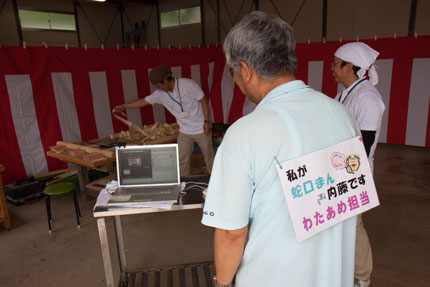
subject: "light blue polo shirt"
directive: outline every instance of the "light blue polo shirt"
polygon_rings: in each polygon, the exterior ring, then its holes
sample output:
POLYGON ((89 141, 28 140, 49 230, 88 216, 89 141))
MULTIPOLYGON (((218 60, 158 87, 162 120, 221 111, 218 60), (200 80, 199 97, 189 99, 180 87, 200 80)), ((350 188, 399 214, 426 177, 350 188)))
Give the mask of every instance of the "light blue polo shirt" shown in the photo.
POLYGON ((334 226, 300 243, 297 243, 277 172, 274 157, 281 162, 327 147, 359 135, 359 130, 349 112, 339 103, 307 86, 301 81, 296 80, 279 86, 268 93, 253 112, 235 122, 228 130, 217 152, 211 176, 202 219, 203 224, 222 229, 233 230, 242 228, 249 224, 249 234, 241 264, 237 273, 236 281, 237 287, 348 287, 353 285, 355 238, 355 217, 334 226))

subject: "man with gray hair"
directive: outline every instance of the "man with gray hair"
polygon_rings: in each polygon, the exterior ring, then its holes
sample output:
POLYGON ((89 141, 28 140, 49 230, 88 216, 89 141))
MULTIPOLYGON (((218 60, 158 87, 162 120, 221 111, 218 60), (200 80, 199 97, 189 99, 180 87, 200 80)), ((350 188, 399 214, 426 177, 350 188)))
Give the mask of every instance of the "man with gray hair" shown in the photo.
POLYGON ((243 93, 252 101, 258 104, 253 112, 236 121, 228 130, 216 155, 203 212, 202 224, 215 227, 214 240, 214 253, 216 273, 213 286, 259 287, 263 286, 338 287, 349 287, 353 285, 355 231, 356 217, 347 219, 299 243, 296 238, 276 166, 278 161, 282 162, 308 154, 359 135, 359 130, 350 114, 340 103, 314 90, 295 78, 296 65, 295 40, 291 26, 278 17, 269 16, 262 12, 253 12, 245 17, 231 29, 224 42, 224 50, 227 63, 231 68, 234 80, 243 93))

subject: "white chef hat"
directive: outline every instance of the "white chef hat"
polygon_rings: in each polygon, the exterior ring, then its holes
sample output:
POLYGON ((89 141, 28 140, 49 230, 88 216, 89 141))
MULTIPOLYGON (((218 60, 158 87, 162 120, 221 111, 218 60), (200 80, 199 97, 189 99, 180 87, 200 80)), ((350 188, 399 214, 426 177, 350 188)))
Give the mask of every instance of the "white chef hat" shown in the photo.
POLYGON ((339 47, 335 53, 335 56, 344 61, 352 63, 353 65, 361 68, 357 73, 359 79, 364 78, 367 70, 368 72, 369 79, 373 86, 378 83, 378 76, 375 67, 374 63, 379 54, 379 53, 364 43, 360 42, 351 42, 353 43, 348 43, 339 47))

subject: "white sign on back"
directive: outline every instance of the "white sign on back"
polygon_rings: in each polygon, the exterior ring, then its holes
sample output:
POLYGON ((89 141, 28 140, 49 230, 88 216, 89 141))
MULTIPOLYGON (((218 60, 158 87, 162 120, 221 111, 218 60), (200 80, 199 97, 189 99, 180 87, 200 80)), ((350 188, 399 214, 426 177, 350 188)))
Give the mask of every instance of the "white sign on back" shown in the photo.
POLYGON ((277 168, 298 243, 336 224, 379 205, 379 201, 376 191, 372 174, 361 137, 356 137, 351 139, 289 161, 277 164, 277 168))

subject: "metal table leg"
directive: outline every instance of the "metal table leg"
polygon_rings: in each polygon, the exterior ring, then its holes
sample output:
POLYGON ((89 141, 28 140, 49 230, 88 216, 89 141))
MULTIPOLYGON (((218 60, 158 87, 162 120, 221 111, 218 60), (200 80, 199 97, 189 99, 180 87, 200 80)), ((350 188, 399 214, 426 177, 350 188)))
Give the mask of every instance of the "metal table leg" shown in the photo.
POLYGON ((126 270, 127 272, 126 265, 126 260, 124 244, 122 229, 121 223, 120 216, 114 216, 115 230, 117 245, 118 254, 120 261, 120 281, 119 286, 127 286, 127 281, 126 270))
POLYGON ((105 273, 107 287, 115 287, 114 284, 112 265, 110 256, 109 249, 107 234, 106 229, 105 218, 102 217, 97 219, 97 223, 98 227, 100 241, 102 254, 105 273))

